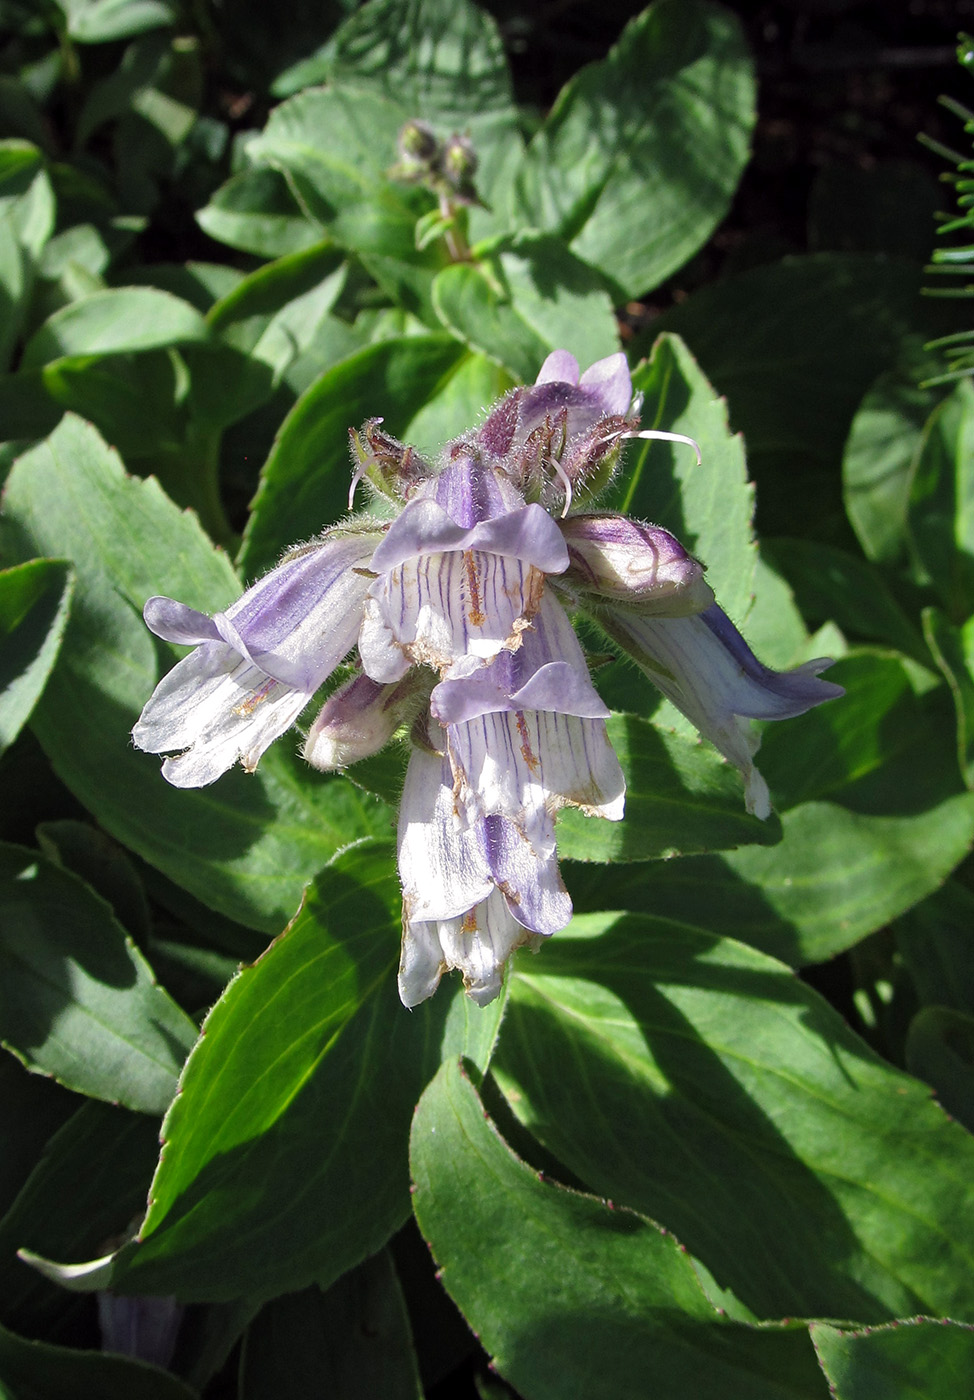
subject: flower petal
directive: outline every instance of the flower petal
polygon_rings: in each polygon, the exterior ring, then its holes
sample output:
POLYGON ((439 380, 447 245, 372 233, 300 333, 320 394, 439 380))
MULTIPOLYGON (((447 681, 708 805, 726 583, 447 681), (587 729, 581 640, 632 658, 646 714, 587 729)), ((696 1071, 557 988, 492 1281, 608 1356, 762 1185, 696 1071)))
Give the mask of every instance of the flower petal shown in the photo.
POLYGON ((458 524, 436 500, 418 499, 409 502, 372 554, 371 571, 379 574, 389 571, 412 559, 439 553, 477 551, 512 558, 535 566, 546 573, 559 573, 568 567, 569 556, 559 528, 541 506, 532 504, 480 522, 468 528, 458 524))
POLYGON ((515 949, 524 944, 536 949, 540 937, 521 926, 511 914, 501 893, 494 889, 490 895, 462 917, 434 922, 411 921, 404 924, 399 980, 400 998, 407 1007, 417 1006, 435 992, 443 972, 454 968, 462 971, 466 993, 482 1007, 493 1001, 501 990, 504 966, 515 949))
POLYGON ((162 596, 153 596, 148 599, 143 610, 143 617, 151 632, 162 639, 173 643, 193 646, 209 641, 220 641, 220 633, 216 625, 210 617, 175 600, 162 596))
POLYGON ((608 416, 622 416, 628 412, 633 396, 631 377, 625 353, 618 352, 595 363, 586 370, 578 381, 579 386, 599 402, 603 413, 608 416))
POLYGON ((425 702, 429 688, 418 678, 408 677, 395 685, 380 685, 364 674, 358 674, 333 693, 325 703, 310 729, 302 751, 304 758, 315 767, 325 771, 345 767, 380 751, 392 737, 398 727, 425 702))
POLYGON ((841 687, 817 678, 817 672, 831 663, 826 658, 811 662, 790 672, 778 673, 762 665, 720 608, 714 605, 698 616, 675 618, 641 617, 617 610, 599 619, 605 628, 636 661, 653 682, 744 775, 747 809, 763 819, 771 813, 768 788, 752 761, 760 742, 746 718, 781 719, 797 715, 844 693, 841 687))
POLYGON ((160 681, 132 732, 136 747, 149 753, 183 752, 163 763, 163 776, 176 787, 202 787, 212 782, 240 759, 251 771, 267 747, 293 724, 307 700, 307 695, 277 682, 238 655, 235 650, 223 642, 207 642, 182 660, 160 681))
POLYGON ((266 674, 308 694, 313 693, 354 645, 361 614, 360 610, 371 580, 359 572, 371 558, 379 534, 361 533, 337 534, 283 562, 246 591, 238 601, 213 619, 221 637, 266 674))
POLYGON ((398 860, 403 892, 404 919, 422 921, 450 919, 462 915, 486 897, 493 885, 483 838, 477 827, 465 824, 455 805, 451 767, 446 756, 415 749, 410 757, 400 808, 398 831, 398 860))
POLYGON ((577 385, 579 381, 579 366, 577 360, 570 352, 563 350, 557 350, 550 353, 543 363, 535 382, 538 385, 550 382, 559 382, 577 385))

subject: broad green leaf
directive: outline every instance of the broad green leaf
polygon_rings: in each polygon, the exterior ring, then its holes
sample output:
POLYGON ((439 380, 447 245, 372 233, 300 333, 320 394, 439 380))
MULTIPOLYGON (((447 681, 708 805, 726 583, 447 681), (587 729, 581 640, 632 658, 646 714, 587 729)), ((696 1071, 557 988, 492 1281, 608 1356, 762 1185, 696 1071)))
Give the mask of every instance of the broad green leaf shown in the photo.
POLYGON ((446 335, 404 337, 385 341, 356 353, 325 373, 298 401, 281 427, 265 467, 238 563, 247 577, 252 577, 277 559, 282 549, 312 535, 341 518, 347 510, 351 470, 348 449, 348 432, 374 416, 383 418, 384 431, 404 436, 413 415, 446 384, 464 355, 462 347, 446 335))
POLYGON ((363 87, 371 86, 398 104, 408 117, 426 120, 443 139, 458 131, 470 137, 479 161, 475 180, 479 196, 492 208, 498 201, 499 184, 511 162, 523 150, 504 45, 494 18, 467 0, 373 0, 350 15, 329 43, 325 65, 315 81, 331 77, 363 87))
POLYGON ((263 757, 257 775, 230 772, 205 791, 175 790, 160 777, 158 760, 133 750, 129 731, 162 672, 172 665, 174 650, 156 644, 138 615, 146 597, 162 593, 212 612, 228 605, 241 591, 229 562, 204 536, 194 517, 177 509, 154 482, 127 478, 118 459, 91 428, 68 415, 53 435, 21 458, 10 474, 4 500, 4 537, 10 558, 27 558, 57 549, 75 562, 78 579, 71 620, 57 667, 31 721, 60 778, 109 832, 213 908, 250 927, 277 932, 296 907, 304 884, 340 847, 359 836, 388 831, 387 811, 343 780, 314 775, 298 765, 285 738, 263 757))
POLYGON ((512 1153, 495 1128, 470 1080, 454 1062, 445 1063, 419 1103, 411 1136, 411 1165, 415 1182, 414 1211, 440 1269, 442 1282, 493 1359, 493 1366, 528 1400, 563 1400, 567 1389, 590 1400, 644 1400, 648 1380, 668 1400, 697 1400, 704 1395, 729 1400, 825 1399, 826 1394, 804 1327, 759 1330, 721 1318, 707 1299, 690 1259, 677 1240, 649 1221, 607 1202, 550 1184, 512 1153))
POLYGON ((75 41, 85 43, 99 43, 128 38, 152 29, 172 24, 176 18, 172 0, 55 0, 68 19, 68 31, 75 41))
POLYGON ((357 253, 370 273, 396 302, 413 311, 428 313, 429 290, 433 276, 445 257, 436 249, 416 250, 415 221, 430 208, 434 198, 427 192, 392 182, 386 172, 396 159, 398 129, 412 113, 374 90, 342 83, 297 94, 274 110, 263 133, 247 144, 247 159, 254 165, 268 165, 283 172, 297 201, 307 217, 344 247, 357 253))
POLYGON ((388 1253, 384 1251, 341 1278, 324 1293, 317 1286, 269 1302, 247 1329, 241 1360, 239 1400, 309 1400, 310 1395, 330 1393, 347 1400, 421 1400, 422 1395, 403 1296, 388 1253))
POLYGON ((84 1258, 102 1254, 125 1235, 133 1221, 141 1220, 158 1150, 158 1121, 90 1099, 53 1133, 18 1195, 0 1221, 0 1316, 11 1328, 36 1328, 62 1313, 67 1296, 16 1257, 21 1248, 48 1257, 84 1258))
MULTIPOLYGON (((17 233, 12 213, 4 209, 0 214, 0 370, 9 367, 20 334, 32 283, 31 269, 17 233)), ((9 433, 5 426, 4 437, 9 433)))
POLYGON ((618 350, 618 329, 603 279, 552 236, 529 234, 518 238, 511 248, 486 265, 455 264, 438 273, 433 284, 433 304, 442 322, 470 348, 488 355, 521 380, 533 383, 544 359, 554 349, 567 349, 587 364, 618 350))
POLYGON ((926 1088, 875 1057, 821 998, 795 978, 790 969, 741 944, 689 929, 677 920, 637 914, 580 916, 539 955, 518 963, 494 1069, 518 1118, 592 1191, 650 1215, 672 1231, 740 1301, 761 1317, 827 1315, 878 1321, 919 1310, 970 1312, 974 1299, 974 1201, 967 1186, 974 1166, 974 1140, 933 1105, 926 1088))
POLYGON ((629 715, 614 715, 607 723, 608 735, 626 776, 626 814, 621 822, 608 822, 565 808, 558 821, 558 850, 563 857, 596 862, 643 861, 733 847, 754 842, 769 846, 781 838, 778 821, 763 822, 745 812, 741 782, 736 771, 711 749, 700 746, 700 741, 629 715))
POLYGON ((28 718, 46 683, 57 657, 68 617, 73 582, 70 567, 60 560, 38 559, 0 572, 0 753, 11 744, 28 718))
POLYGON ((877 562, 895 562, 903 552, 913 462, 921 444, 924 422, 943 395, 943 389, 921 388, 917 382, 922 363, 929 366, 929 354, 921 361, 919 356, 907 356, 904 364, 881 375, 866 393, 852 421, 842 460, 843 494, 848 518, 868 559, 877 562))
POLYGON ((167 1371, 122 1356, 27 1340, 0 1328, 0 1387, 15 1400, 26 1397, 30 1400, 64 1400, 64 1396, 95 1397, 100 1400, 180 1400, 195 1400, 196 1393, 167 1371))
POLYGON ((680 433, 696 439, 704 461, 698 467, 692 448, 682 444, 649 441, 629 443, 624 462, 606 500, 607 506, 668 528, 707 568, 707 576, 724 610, 737 622, 743 621, 751 601, 752 580, 757 554, 751 525, 754 506, 754 488, 748 480, 742 440, 729 431, 726 407, 679 336, 666 336, 655 342, 649 363, 633 374, 634 389, 645 396, 640 419, 644 428, 680 433))
MULTIPOLYGON (((805 532, 840 540, 847 528, 838 472, 851 422, 868 387, 893 363, 916 298, 918 272, 916 265, 865 254, 834 254, 789 257, 704 286, 653 323, 651 336, 665 330, 681 334, 717 392, 727 397, 731 426, 745 435, 750 472, 758 484, 762 526, 767 533, 794 534, 799 521, 805 532)), ((649 348, 637 340, 630 348, 633 353, 649 348)))
POLYGON ((210 429, 219 429, 246 416, 268 398, 296 357, 306 350, 341 292, 347 274, 342 253, 329 242, 318 242, 311 247, 284 257, 253 272, 211 307, 206 318, 214 337, 210 343, 187 348, 185 354, 191 376, 189 410, 210 429))
MULTIPOLYGON (((782 820, 784 840, 770 847, 752 845, 717 856, 701 856, 613 871, 612 902, 616 908, 649 909, 702 930, 717 928, 797 966, 826 959, 886 924, 934 891, 969 851, 974 832, 974 797, 962 791, 956 765, 952 720, 942 690, 918 699, 900 659, 866 652, 841 660, 827 674, 846 687, 847 695, 795 719, 765 725, 758 761, 782 820)), ((579 909, 605 907, 598 875, 577 865, 564 872, 579 909)))
POLYGON ((725 214, 745 164, 754 117, 754 83, 746 45, 737 19, 727 10, 692 0, 659 0, 631 21, 606 60, 583 69, 561 92, 551 113, 531 143, 514 185, 514 222, 559 234, 579 257, 599 269, 612 285, 620 302, 646 293, 683 264, 702 245, 725 214))
POLYGON ((321 239, 320 226, 308 218, 291 192, 283 175, 273 168, 260 167, 236 173, 211 196, 210 202, 196 213, 196 220, 207 234, 228 246, 265 257, 275 258, 311 247, 321 239))
POLYGON ((194 307, 170 294, 151 287, 132 286, 98 291, 66 306, 49 318, 33 335, 24 350, 22 367, 26 369, 40 367, 63 356, 100 355, 149 350, 187 342, 207 340, 208 334, 206 324, 194 307))
POLYGON ((959 382, 947 399, 934 411, 928 420, 911 481, 908 514, 909 541, 923 582, 933 584, 950 619, 958 624, 974 613, 974 411, 974 386, 966 379, 959 382))
POLYGON ((781 670, 806 659, 805 650, 809 642, 809 634, 789 585, 762 551, 758 554, 753 580, 753 599, 743 624, 749 645, 765 664, 781 670))
POLYGON ((802 615, 813 628, 831 620, 852 640, 886 644, 929 667, 930 655, 922 635, 887 588, 878 569, 847 551, 821 542, 794 538, 763 539, 762 545, 772 564, 789 582, 795 593, 802 615))
MULTIPOLYGON (((164 1146, 139 1242, 116 1263, 112 1287, 127 1292, 175 1292, 184 1300, 226 1299, 245 1293, 265 1299, 318 1282, 323 1288, 381 1247, 408 1215, 406 1143, 414 1103, 440 1058, 450 1000, 448 989, 422 1008, 408 1013, 398 1000, 395 975, 399 957, 400 899, 390 848, 365 844, 345 852, 310 887, 296 919, 255 965, 243 969, 211 1012, 163 1126, 164 1146)), ((496 1008, 481 1014, 496 1029, 496 1008)), ((463 1043, 448 1036, 454 1054, 463 1043)))
POLYGON ((931 652, 952 694, 956 713, 958 763, 963 780, 969 788, 974 788, 974 617, 968 619, 962 627, 954 627, 937 608, 927 608, 923 614, 924 635, 931 652))
POLYGON ((9 216, 19 242, 31 260, 37 261, 54 230, 56 217, 56 201, 42 151, 29 142, 11 139, 0 142, 0 216, 9 216))
POLYGON ((910 1072, 930 1085, 943 1108, 974 1134, 974 1016, 944 1007, 929 1006, 922 1009, 911 1021, 906 1042, 906 1062, 910 1072))
POLYGON ((0 963, 3 969, 0 1003, 0 1039, 24 1064, 81 1093, 154 1115, 162 1115, 174 1095, 181 1063, 197 1038, 196 1026, 156 983, 151 969, 104 902, 78 878, 37 853, 22 847, 0 845, 0 963))
POLYGON ((187 417, 185 405, 186 367, 169 349, 158 349, 135 354, 75 356, 58 359, 44 366, 40 374, 48 397, 61 408, 89 420, 127 462, 139 462, 145 472, 147 459, 155 465, 168 454, 178 461, 190 455, 186 443, 187 417))
POLYGON ((974 1328, 966 1323, 934 1318, 911 1318, 878 1328, 843 1330, 821 1321, 811 1324, 811 1336, 821 1365, 828 1379, 833 1400, 955 1400, 968 1389, 974 1369, 974 1328))

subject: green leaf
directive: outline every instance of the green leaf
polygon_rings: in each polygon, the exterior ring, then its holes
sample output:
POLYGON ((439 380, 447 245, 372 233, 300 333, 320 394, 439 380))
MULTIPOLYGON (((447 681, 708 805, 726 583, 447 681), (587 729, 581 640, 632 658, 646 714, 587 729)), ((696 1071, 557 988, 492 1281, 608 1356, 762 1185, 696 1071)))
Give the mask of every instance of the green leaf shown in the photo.
POLYGON ((174 22, 175 16, 171 0, 55 0, 68 19, 68 31, 73 39, 82 43, 101 43, 130 37, 174 22))
POLYGON ((110 833, 209 905, 246 926, 277 932, 294 910, 306 882, 342 846, 360 836, 388 831, 388 812, 342 779, 309 774, 289 753, 286 739, 265 755, 255 776, 235 770, 206 791, 176 791, 160 777, 157 759, 134 751, 128 735, 160 674, 172 664, 173 650, 156 645, 138 615, 147 596, 162 593, 215 612, 237 597, 241 588, 225 556, 210 545, 193 516, 178 510, 154 482, 127 478, 118 459, 91 428, 68 416, 50 438, 19 459, 8 480, 4 503, 7 550, 12 559, 59 551, 74 560, 79 579, 72 614, 58 664, 31 723, 61 779, 110 833), (84 742, 79 742, 79 716, 83 717, 84 742))
POLYGON ((911 1318, 882 1327, 849 1331, 818 1321, 811 1325, 812 1339, 835 1400, 953 1400, 967 1389, 974 1366, 974 1329, 969 1324, 932 1318, 911 1318))
POLYGON ((158 1121, 90 1099, 53 1133, 13 1203, 0 1221, 0 1317, 13 1328, 35 1329, 62 1314, 67 1296, 16 1257, 20 1248, 49 1257, 84 1258, 102 1254, 127 1233, 133 1219, 141 1219, 158 1151, 158 1121))
POLYGON ((70 566, 60 560, 38 559, 0 572, 0 753, 11 744, 28 718, 46 683, 57 657, 69 613, 73 581, 70 566))
POLYGON ((938 609, 928 607, 923 614, 924 635, 931 652, 952 694, 956 713, 958 761, 961 775, 968 788, 974 789, 974 617, 968 619, 962 627, 954 627, 938 609))
POLYGON ((442 139, 458 131, 470 137, 479 162, 475 178, 478 194, 490 206, 495 205, 510 162, 523 150, 504 44, 494 18, 466 0, 374 0, 349 16, 328 45, 326 62, 315 82, 330 77, 362 87, 370 86, 403 109, 407 117, 427 120, 442 139))
POLYGON ((96 1396, 100 1400, 163 1400, 193 1400, 197 1395, 173 1375, 156 1367, 120 1356, 26 1340, 0 1327, 0 1385, 6 1394, 31 1400, 64 1400, 65 1396, 96 1396))
POLYGON ((559 234, 579 257, 603 272, 621 302, 643 294, 663 281, 704 244, 727 210, 747 158, 756 100, 750 60, 738 20, 725 9, 686 0, 659 0, 631 21, 607 59, 584 69, 566 85, 530 148, 515 181, 514 222, 559 234))
POLYGON ((761 544, 772 564, 789 582, 795 593, 801 613, 813 629, 830 620, 852 639, 887 644, 929 667, 930 657, 923 637, 889 591, 877 569, 849 552, 820 542, 795 538, 764 539, 761 544))
MULTIPOLYGON (((762 528, 767 533, 794 534, 799 520, 803 531, 840 539, 847 529, 838 473, 850 424, 866 390, 893 363, 914 304, 919 274, 915 265, 865 254, 835 254, 793 257, 706 285, 653 323, 650 334, 671 330, 684 338, 718 393, 727 396, 732 427, 744 433, 751 473, 758 483, 762 528)), ((644 348, 638 340, 629 347, 633 355, 644 348)))
POLYGON ((311 247, 321 239, 320 226, 309 219, 298 203, 280 172, 267 166, 236 173, 210 197, 210 202, 196 213, 196 221, 209 236, 231 247, 265 257, 275 258, 311 247))
POLYGON ((437 274, 433 284, 433 304, 440 319, 463 343, 489 356, 525 382, 533 382, 543 361, 554 348, 568 349, 587 365, 618 350, 618 328, 602 277, 566 249, 559 239, 546 235, 524 234, 487 266, 456 263, 437 274))
POLYGON ((974 413, 974 386, 965 378, 929 418, 911 481, 908 515, 909 540, 922 581, 933 584, 951 620, 959 624, 974 612, 974 413))
POLYGON ((453 371, 439 383, 419 409, 411 415, 408 425, 409 440, 426 456, 433 458, 445 443, 457 437, 479 422, 485 409, 501 398, 514 384, 513 376, 485 356, 471 353, 458 361, 453 371))
POLYGON ((106 832, 91 824, 70 818, 39 823, 36 833, 39 848, 49 860, 73 872, 111 906, 115 918, 140 944, 151 936, 151 918, 147 897, 131 858, 106 832))
POLYGON ((98 291, 73 302, 53 314, 33 335, 24 350, 21 366, 25 369, 39 367, 63 356, 106 354, 148 350, 188 342, 207 340, 209 334, 206 324, 194 307, 170 294, 151 287, 132 286, 98 291))
MULTIPOLYGON (((17 233, 12 214, 4 210, 0 215, 0 368, 5 369, 9 366, 20 335, 32 283, 31 269, 17 233)), ((5 426, 4 437, 9 433, 5 426)))
POLYGON ((698 1400, 703 1395, 729 1400, 763 1400, 826 1396, 804 1327, 756 1330, 720 1317, 708 1301, 688 1255, 674 1238, 652 1223, 605 1202, 551 1185, 512 1153, 491 1122, 474 1087, 455 1062, 447 1062, 424 1094, 414 1118, 411 1151, 416 1219, 441 1269, 442 1282, 493 1359, 493 1366, 528 1400, 563 1400, 568 1376, 572 1392, 593 1400, 645 1400, 647 1377, 666 1400, 698 1400))
POLYGON ((330 1392, 347 1400, 421 1400, 422 1395, 403 1297, 388 1253, 383 1251, 337 1281, 326 1293, 316 1287, 272 1301, 259 1314, 247 1331, 241 1361, 239 1400, 307 1400, 311 1395, 330 1392))
POLYGON ((106 905, 84 882, 37 853, 17 846, 0 846, 0 960, 3 966, 3 994, 0 1003, 0 1040, 32 1070, 50 1075, 70 1089, 147 1113, 161 1115, 172 1099, 182 1061, 197 1038, 196 1026, 155 982, 152 971, 106 905))
MULTIPOLYGON (((883 926, 935 890, 969 850, 974 833, 974 797, 959 790, 952 721, 942 691, 917 698, 904 663, 896 657, 865 652, 839 661, 827 674, 846 687, 846 696, 794 719, 765 725, 758 761, 782 817, 783 841, 773 846, 750 845, 716 856, 701 856, 613 871, 612 902, 617 909, 652 910, 702 930, 717 928, 797 966, 826 959, 883 926)), ((605 907, 597 876, 577 866, 565 875, 580 910, 605 907)))
POLYGON ((729 431, 726 407, 679 336, 665 336, 656 341, 648 364, 637 369, 633 376, 634 389, 644 395, 641 417, 642 427, 689 435, 698 442, 704 462, 698 466, 691 447, 663 442, 632 442, 627 448, 625 462, 606 499, 606 506, 664 526, 707 566, 707 576, 724 610, 737 622, 742 622, 750 605, 752 581, 757 555, 752 529, 755 490, 748 480, 742 441, 729 431))
MULTIPOLYGON (((118 1259, 111 1287, 127 1292, 175 1292, 185 1300, 228 1299, 245 1292, 264 1299, 317 1282, 324 1287, 380 1248, 408 1215, 407 1134, 414 1103, 440 1058, 449 1004, 447 994, 410 1013, 398 1001, 395 982, 400 936, 400 896, 390 848, 365 844, 345 852, 309 887, 304 904, 290 926, 254 966, 243 969, 211 1012, 163 1127, 165 1144, 138 1244, 118 1259)), ((482 1014, 496 1030, 495 1007, 482 1014)))
POLYGON ((404 436, 413 415, 444 386, 464 355, 461 345, 446 335, 404 337, 383 341, 352 355, 321 376, 299 400, 283 423, 262 474, 238 564, 250 578, 276 560, 281 550, 340 519, 347 510, 351 470, 348 453, 348 432, 372 417, 382 417, 385 431, 404 436))
POLYGON ((621 822, 608 822, 565 808, 558 821, 558 847, 561 857, 598 862, 643 861, 728 848, 755 842, 768 846, 781 838, 778 821, 763 822, 745 812, 740 775, 711 749, 702 747, 699 741, 629 715, 613 715, 607 723, 608 735, 626 776, 626 814, 621 822))
POLYGON ((919 449, 926 419, 943 396, 943 389, 919 388, 917 381, 924 365, 929 367, 930 356, 908 355, 904 364, 881 375, 866 393, 852 421, 842 461, 843 494, 848 517, 866 555, 872 562, 895 563, 903 552, 913 461, 919 449))
POLYGON ((77 1100, 54 1082, 29 1073, 12 1055, 1 1055, 0 1060, 0 1123, 4 1141, 4 1151, 0 1161, 0 1220, 4 1216, 31 1173, 48 1138, 75 1111, 77 1100))
POLYGON ((970 1312, 974 1299, 974 1204, 967 1186, 974 1163, 974 1140, 931 1103, 926 1088, 878 1059, 818 995, 795 978, 790 969, 743 945, 649 915, 600 914, 578 918, 534 960, 519 959, 494 1070, 518 1119, 592 1191, 645 1213, 672 1231, 743 1304, 762 1317, 835 1314, 874 1322, 918 1310, 970 1312))
POLYGON ((41 373, 46 394, 61 408, 88 419, 128 462, 158 462, 168 454, 184 460, 188 454, 186 443, 187 417, 185 407, 186 369, 171 350, 157 350, 134 354, 79 356, 59 359, 45 365, 41 373))

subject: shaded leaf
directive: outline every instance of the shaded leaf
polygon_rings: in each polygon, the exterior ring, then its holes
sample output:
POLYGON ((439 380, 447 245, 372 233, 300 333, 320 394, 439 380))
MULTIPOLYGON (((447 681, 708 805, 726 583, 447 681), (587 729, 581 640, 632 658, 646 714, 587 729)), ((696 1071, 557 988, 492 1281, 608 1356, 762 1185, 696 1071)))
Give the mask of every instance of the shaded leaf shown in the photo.
POLYGON ((307 1400, 312 1394, 330 1391, 346 1400, 422 1400, 405 1303, 388 1253, 384 1251, 343 1276, 324 1293, 316 1287, 275 1300, 266 1305, 248 1329, 241 1359, 240 1400, 307 1400))
POLYGON ((439 317, 456 336, 473 349, 485 353, 525 382, 533 382, 551 349, 567 349, 587 365, 618 350, 618 329, 603 278, 551 236, 530 234, 522 236, 488 265, 456 263, 437 274, 433 287, 433 303, 439 317))
POLYGON ((147 350, 185 342, 205 340, 208 334, 206 324, 194 307, 172 295, 152 287, 132 287, 100 290, 69 304, 53 315, 35 332, 24 349, 22 367, 28 369, 41 366, 63 356, 105 354, 147 350))
POLYGON ((156 1367, 119 1356, 26 1340, 0 1328, 0 1386, 8 1387, 13 1397, 29 1396, 31 1400, 62 1400, 66 1395, 97 1396, 99 1400, 131 1400, 135 1394, 142 1400, 192 1400, 196 1393, 171 1374, 156 1367))
POLYGON ((910 485, 908 525, 910 543, 922 581, 933 584, 950 619, 958 624, 974 613, 974 427, 974 386, 967 379, 960 381, 946 400, 934 411, 927 422, 910 485))
POLYGON ((884 1327, 849 1332, 819 1321, 811 1325, 811 1337, 835 1400, 952 1400, 968 1386, 974 1365, 974 1329, 969 1324, 931 1318, 912 1318, 884 1327))
POLYGON ((966 1185, 974 1160, 974 1141, 933 1104, 925 1087, 880 1061, 817 994, 793 977, 790 969, 741 944, 689 929, 677 921, 642 914, 580 916, 544 950, 542 961, 519 959, 494 1069, 517 1116, 589 1189, 658 1219, 701 1259, 717 1280, 760 1317, 835 1314, 876 1322, 917 1310, 970 1312, 974 1283, 966 1261, 974 1251, 974 1207, 966 1185))
POLYGON ((162 1115, 172 1098, 183 1059, 197 1038, 196 1026, 156 983, 150 967, 112 916, 109 907, 79 879, 36 853, 14 845, 0 847, 0 962, 4 965, 0 1001, 0 1038, 30 1069, 51 1075, 68 1088, 147 1113, 162 1115))
POLYGON ((564 1397, 566 1374, 576 1392, 596 1400, 644 1400, 648 1374, 661 1393, 674 1400, 720 1395, 721 1400, 768 1400, 772 1397, 826 1397, 804 1328, 758 1330, 721 1318, 707 1299, 690 1260, 677 1241, 654 1224, 608 1203, 551 1185, 511 1153, 488 1117, 473 1085, 454 1062, 445 1063, 419 1103, 411 1136, 411 1164, 416 1186, 413 1209, 441 1271, 442 1281, 493 1358, 494 1367, 528 1400, 564 1397))
MULTIPOLYGON (((444 1038, 454 1053, 467 1047, 445 1031, 450 997, 442 995, 411 1014, 399 1003, 395 982, 400 932, 400 895, 389 848, 364 844, 345 852, 311 886, 294 922, 253 967, 243 969, 211 1012, 163 1127, 165 1145, 151 1191, 151 1204, 137 1244, 122 1253, 113 1269, 112 1288, 125 1292, 174 1292, 185 1300, 226 1299, 245 1293, 264 1299, 317 1282, 324 1287, 380 1248, 408 1215, 407 1134, 415 1099, 439 1061, 444 1038)), ((497 1006, 480 1014, 495 1032, 497 1006)))
POLYGON ((911 1072, 931 1086, 943 1108, 974 1134, 974 1017, 949 1008, 929 1006, 922 1009, 911 1021, 906 1044, 906 1063, 911 1072))
POLYGON ((514 221, 560 235, 580 258, 598 268, 612 285, 620 302, 645 293, 682 265, 706 240, 725 213, 745 163, 754 116, 754 86, 749 57, 737 19, 723 8, 684 0, 659 0, 631 21, 605 61, 586 67, 563 88, 550 115, 530 144, 514 186, 514 221))
POLYGON ((28 718, 54 666, 67 621, 72 591, 71 569, 64 561, 39 559, 0 572, 0 752, 10 745, 28 718))

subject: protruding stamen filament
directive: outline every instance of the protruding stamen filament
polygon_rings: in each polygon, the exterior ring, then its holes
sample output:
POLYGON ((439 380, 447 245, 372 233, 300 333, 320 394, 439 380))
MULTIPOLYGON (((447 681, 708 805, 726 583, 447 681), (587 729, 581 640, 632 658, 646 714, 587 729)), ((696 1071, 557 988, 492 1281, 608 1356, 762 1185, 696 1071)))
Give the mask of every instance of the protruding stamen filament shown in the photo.
POLYGON ((364 462, 357 467, 353 475, 349 490, 348 499, 348 510, 352 512, 355 492, 358 484, 366 474, 367 464, 364 462))
POLYGON ((686 435, 667 432, 660 430, 621 430, 606 436, 604 441, 608 442, 618 439, 657 439, 683 443, 692 447, 695 452, 698 466, 702 464, 702 455, 699 445, 693 438, 686 435))
POLYGON ((573 498, 573 491, 571 481, 561 466, 557 458, 553 456, 551 463, 557 476, 563 485, 565 494, 565 500, 561 514, 561 518, 565 518, 568 514, 573 498))

